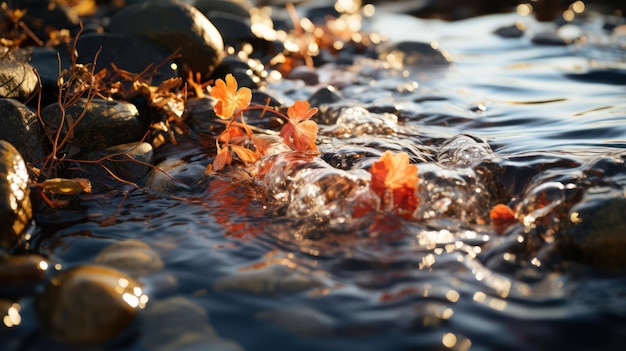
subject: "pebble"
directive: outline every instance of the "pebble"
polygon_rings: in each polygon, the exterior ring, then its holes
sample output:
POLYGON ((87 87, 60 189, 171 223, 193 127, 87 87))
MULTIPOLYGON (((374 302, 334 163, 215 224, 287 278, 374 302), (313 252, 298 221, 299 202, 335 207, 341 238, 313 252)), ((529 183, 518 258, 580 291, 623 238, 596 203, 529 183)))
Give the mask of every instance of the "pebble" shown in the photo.
POLYGON ((16 246, 22 239, 22 235, 26 228, 30 225, 32 217, 32 207, 29 195, 30 191, 28 186, 29 178, 28 172, 22 156, 8 141, 0 140, 0 253, 6 250, 10 250, 16 246))
MULTIPOLYGON (((81 98, 74 104, 66 108, 66 117, 63 124, 62 138, 66 135, 70 120, 76 123, 69 144, 64 147, 70 156, 74 156, 81 152, 86 152, 100 150, 116 145, 138 141, 144 133, 145 128, 137 109, 132 103, 99 99, 94 99, 88 104, 86 98, 81 98)), ((58 128, 61 123, 62 115, 60 106, 56 103, 47 106, 42 110, 41 115, 44 122, 53 128, 58 128)))
POLYGON ((144 39, 165 50, 172 52, 180 48, 181 60, 194 72, 198 72, 204 75, 208 75, 218 66, 224 55, 224 45, 223 40, 219 32, 211 22, 196 8, 181 1, 171 0, 151 0, 131 5, 124 8, 111 17, 108 30, 115 33, 122 33, 136 36, 144 39))
POLYGON ((114 269, 100 266, 90 266, 86 265, 73 268, 52 277, 44 292, 36 297, 36 308, 41 327, 50 337, 63 344, 82 346, 93 345, 106 342, 117 336, 130 326, 134 319, 138 308, 144 308, 148 298, 143 292, 141 284, 130 277, 114 269))

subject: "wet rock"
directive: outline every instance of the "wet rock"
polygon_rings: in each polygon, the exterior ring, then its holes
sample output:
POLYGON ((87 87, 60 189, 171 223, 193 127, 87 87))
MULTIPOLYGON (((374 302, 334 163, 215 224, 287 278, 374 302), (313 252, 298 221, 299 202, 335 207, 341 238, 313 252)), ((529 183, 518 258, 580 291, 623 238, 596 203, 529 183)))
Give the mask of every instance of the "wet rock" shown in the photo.
POLYGON ((495 155, 487 142, 471 136, 462 134, 452 138, 442 145, 437 155, 437 161, 443 165, 455 167, 466 167, 494 157, 495 155))
POLYGON ((325 105, 331 104, 341 100, 341 96, 336 89, 332 86, 328 86, 319 89, 309 97, 308 101, 312 107, 316 107, 320 108, 325 105))
POLYGON ((299 336, 312 338, 319 337, 327 337, 333 334, 333 319, 328 315, 314 309, 303 307, 297 308, 285 308, 277 310, 263 311, 256 314, 256 318, 263 321, 268 321, 299 336))
POLYGON ((144 125, 140 118, 137 108, 132 104, 125 102, 94 99, 88 103, 86 99, 82 98, 74 104, 66 108, 65 120, 57 103, 45 107, 41 112, 42 118, 52 129, 58 128, 63 122, 61 135, 63 139, 71 128, 72 134, 69 143, 64 147, 70 155, 75 155, 79 152, 86 152, 99 150, 116 145, 138 141, 144 133, 144 125), (70 120, 76 125, 72 129, 70 126, 70 120))
POLYGON ((13 99, 0 99, 0 110, 3 114, 3 126, 0 130, 0 140, 5 140, 11 143, 20 153, 26 162, 32 163, 45 157, 49 152, 49 146, 42 127, 35 113, 18 101, 13 99))
POLYGON ((210 19, 212 15, 219 14, 226 14, 243 18, 250 18, 249 10, 254 6, 249 1, 245 0, 194 0, 191 4, 210 19))
MULTIPOLYGON (((112 64, 121 69, 129 72, 140 73, 150 66, 154 67, 159 64, 164 63, 151 77, 151 84, 157 86, 165 80, 178 76, 177 69, 172 69, 172 62, 165 61, 170 53, 156 48, 151 44, 134 36, 116 33, 88 33, 80 36, 76 45, 78 55, 76 62, 82 64, 91 64, 96 62, 95 73, 104 68, 112 71, 112 64)), ((58 49, 63 69, 69 68, 72 61, 66 46, 62 45, 58 49)), ((57 59, 52 64, 57 68, 57 59)))
POLYGON ((40 285, 47 271, 49 265, 46 259, 36 254, 27 254, 23 255, 15 255, 0 257, 0 297, 16 298, 35 293, 36 288, 40 285))
POLYGON ((137 308, 144 308, 148 298, 143 293, 141 284, 130 277, 114 269, 98 266, 80 266, 61 273, 53 277, 43 293, 36 297, 36 309, 42 329, 51 337, 61 343, 72 345, 90 345, 102 343, 115 337, 127 328, 135 318, 137 308))
POLYGON ((36 90, 38 82, 37 74, 35 74, 32 66, 26 62, 12 61, 0 61, 0 97, 9 98, 13 98, 23 100, 27 98, 36 90))
POLYGON ((207 178, 205 174, 206 166, 195 163, 191 164, 179 159, 172 159, 161 162, 151 172, 145 184, 145 188, 156 192, 167 193, 187 192, 201 191, 205 189, 207 178))
MULTIPOLYGON (((144 177, 149 173, 152 167, 148 166, 154 161, 154 151, 152 145, 145 142, 139 143, 129 143, 113 146, 100 151, 91 152, 80 156, 81 159, 88 160, 102 160, 101 164, 113 172, 119 178, 130 181, 134 181, 144 177), (108 158, 103 160, 106 156, 108 158)), ((79 167, 89 173, 102 173, 102 166, 95 164, 80 164, 79 167)))
POLYGON ((561 37, 555 32, 547 31, 549 32, 540 32, 535 34, 531 39, 532 43, 539 45, 554 46, 565 46, 570 44, 570 41, 565 39, 561 37))
POLYGON ((626 268, 626 216, 626 200, 618 189, 608 190, 599 187, 588 189, 582 201, 571 208, 563 225, 566 229, 559 235, 558 242, 559 248, 565 258, 590 265, 596 268, 617 270, 626 268))
POLYGON ((311 86, 319 84, 319 76, 314 68, 312 68, 305 66, 298 66, 291 71, 287 77, 289 79, 298 80, 302 80, 305 84, 311 86))
POLYGON ((213 24, 197 9, 185 3, 174 0, 151 0, 142 3, 131 5, 121 10, 112 17, 109 24, 109 28, 111 32, 133 35, 144 39, 165 50, 172 52, 180 48, 181 60, 194 72, 199 72, 204 75, 211 73, 220 62, 224 54, 223 40, 220 34, 213 24))
POLYGON ((147 350, 162 351, 198 350, 240 351, 244 349, 236 342, 219 337, 214 329, 208 322, 208 316, 205 310, 191 300, 181 297, 174 297, 158 301, 149 305, 145 312, 142 325, 143 332, 140 341, 141 345, 147 350))
POLYGON ((138 278, 149 274, 157 272, 163 269, 164 264, 160 256, 147 244, 142 241, 131 239, 116 242, 106 248, 95 257, 93 261, 94 263, 116 269, 125 273, 134 278, 138 278))
POLYGON ((277 295, 300 292, 325 286, 324 282, 312 275, 303 273, 287 267, 283 265, 270 265, 261 269, 242 272, 231 276, 227 276, 217 280, 213 286, 216 291, 235 291, 267 295, 277 295))
POLYGON ((209 131, 218 127, 216 122, 213 121, 217 118, 213 109, 213 100, 209 96, 197 98, 193 97, 188 99, 185 106, 187 117, 185 123, 192 129, 198 131, 209 131))
POLYGON ((30 224, 32 217, 32 208, 29 195, 30 191, 28 186, 29 176, 24 162, 18 151, 8 141, 0 140, 0 253, 5 250, 9 250, 18 244, 22 239, 22 235, 25 230, 30 224))
POLYGON ((402 42, 399 42, 383 50, 379 55, 381 59, 394 63, 400 63, 404 65, 447 65, 451 63, 451 57, 447 52, 437 47, 437 45, 432 43, 405 41, 402 42))
POLYGON ((516 22, 515 24, 508 26, 501 27, 495 30, 494 33, 495 34, 503 38, 518 38, 523 36, 525 32, 525 26, 523 22, 516 22))

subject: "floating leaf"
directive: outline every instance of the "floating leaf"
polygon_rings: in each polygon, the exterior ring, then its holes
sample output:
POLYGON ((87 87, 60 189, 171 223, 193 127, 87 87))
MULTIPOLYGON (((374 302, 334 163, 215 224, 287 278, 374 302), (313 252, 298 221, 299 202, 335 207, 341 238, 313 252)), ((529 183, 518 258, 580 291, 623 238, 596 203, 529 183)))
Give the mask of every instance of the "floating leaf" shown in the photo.
POLYGON ((241 160, 242 161, 246 163, 253 163, 257 161, 259 157, 259 155, 253 151, 244 147, 236 145, 231 145, 232 150, 234 151, 241 160))
POLYGON ((280 135, 284 140, 287 145, 299 151, 303 152, 309 150, 317 150, 315 143, 317 135, 318 127, 314 121, 308 120, 319 111, 316 107, 311 109, 308 102, 304 100, 298 100, 288 109, 287 113, 289 121, 281 130, 280 135))
POLYGON ((90 193, 91 191, 91 185, 88 179, 82 178, 65 179, 63 178, 54 178, 45 180, 40 184, 45 192, 56 194, 71 195, 75 195, 79 194, 83 192, 90 193))
POLYGON ((218 143, 216 143, 217 147, 217 154, 213 162, 213 169, 214 171, 218 171, 222 169, 227 165, 230 165, 232 162, 232 156, 229 147, 221 148, 218 143))
POLYGON ((391 193, 393 201, 393 205, 397 211, 400 210, 412 212, 417 207, 418 201, 416 193, 418 178, 417 174, 418 170, 417 166, 410 164, 408 155, 405 151, 394 155, 391 151, 385 151, 378 161, 374 162, 369 170, 372 175, 370 186, 375 193, 385 202, 388 194, 391 193))

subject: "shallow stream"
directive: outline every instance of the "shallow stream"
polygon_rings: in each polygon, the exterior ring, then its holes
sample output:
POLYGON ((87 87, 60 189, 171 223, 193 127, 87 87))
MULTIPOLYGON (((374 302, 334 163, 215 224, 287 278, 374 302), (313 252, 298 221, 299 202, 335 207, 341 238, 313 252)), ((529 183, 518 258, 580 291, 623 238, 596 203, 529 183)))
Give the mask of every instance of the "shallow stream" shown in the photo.
MULTIPOLYGON (((492 15, 454 22, 416 19, 408 16, 377 13, 364 29, 388 34, 390 40, 436 41, 452 58, 451 65, 415 65, 399 67, 371 59, 360 59, 348 67, 329 65, 318 68, 320 84, 313 86, 287 80, 268 85, 267 92, 288 102, 307 97, 332 84, 340 100, 320 106, 319 155, 282 154, 262 160, 255 178, 242 171, 197 178, 211 160, 210 150, 192 138, 158 157, 188 160, 191 183, 166 194, 123 188, 83 201, 79 207, 44 214, 36 251, 66 268, 89 263, 108 245, 137 238, 156 252, 164 263, 163 269, 140 278, 149 301, 127 336, 113 345, 118 350, 244 350, 620 350, 626 340, 626 251, 624 206, 626 183, 626 36, 611 35, 602 29, 607 17, 588 17, 571 29, 589 37, 588 43, 562 46, 531 43, 534 33, 556 30, 553 23, 540 23, 517 14, 492 15), (386 150, 407 152, 419 168, 421 202, 412 220, 381 211, 357 219, 352 216, 359 190, 369 179, 368 167, 386 150), (499 202, 515 207, 520 222, 499 230, 490 224, 489 209, 499 202), (526 32, 519 38, 497 37, 492 31, 520 20, 526 23, 526 32), (220 339, 205 337, 212 330, 220 339), (165 306, 156 313, 150 306, 165 306)), ((25 299, 21 303, 22 325, 0 335, 0 342, 11 350, 69 350, 56 344, 39 332, 32 301, 25 299)))

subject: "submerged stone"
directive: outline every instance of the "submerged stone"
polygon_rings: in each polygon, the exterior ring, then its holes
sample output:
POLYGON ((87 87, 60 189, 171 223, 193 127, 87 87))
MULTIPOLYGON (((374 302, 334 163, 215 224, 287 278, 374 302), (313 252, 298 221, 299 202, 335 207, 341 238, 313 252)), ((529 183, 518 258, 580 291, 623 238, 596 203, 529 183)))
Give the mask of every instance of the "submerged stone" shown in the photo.
POLYGON ((162 270, 164 266, 162 259, 149 245, 141 241, 133 239, 130 239, 116 242, 106 248, 95 257, 94 263, 117 269, 124 272, 132 277, 137 278, 162 270))
POLYGON ((270 265, 264 268, 256 270, 241 272, 235 275, 224 277, 216 281, 213 286, 216 291, 234 291, 245 292, 254 294, 275 295, 300 292, 316 288, 320 288, 325 286, 324 282, 312 275, 303 273, 287 267, 283 265, 270 265))
POLYGON ((150 0, 123 8, 110 19, 109 28, 111 32, 133 35, 144 39, 163 49, 173 52, 180 48, 181 61, 189 66, 190 70, 205 75, 210 74, 222 59, 224 47, 223 40, 219 32, 211 22, 198 10, 189 4, 174 0, 150 0))
POLYGON ((32 207, 29 195, 30 191, 28 186, 29 178, 28 172, 22 156, 8 141, 0 140, 0 254, 5 250, 10 250, 22 240, 22 236, 25 230, 30 224, 32 217, 32 207))
POLYGON ((184 191, 201 191, 205 189, 207 178, 205 174, 206 167, 198 164, 191 164, 179 159, 170 159, 157 164, 148 177, 144 188, 154 191, 164 193, 174 193, 184 191))
MULTIPOLYGON (((134 181, 143 177, 149 173, 152 167, 148 166, 154 161, 154 151, 152 145, 145 142, 139 143, 129 143, 113 146, 100 151, 96 151, 81 155, 80 159, 89 160, 100 160, 106 157, 108 159, 102 160, 101 164, 109 169, 118 177, 124 180, 134 181)), ((90 173, 102 173, 102 166, 95 164, 81 164, 80 167, 90 173)))
POLYGON ((143 308, 148 300, 147 296, 143 294, 141 284, 130 277, 114 269, 100 266, 80 266, 61 273, 53 277, 43 293, 36 297, 36 308, 42 329, 51 337, 61 343, 81 346, 98 344, 114 338, 127 328, 135 318, 137 308, 143 308))
POLYGON ((53 129, 61 127, 61 140, 71 131, 68 145, 64 146, 71 156, 79 153, 99 150, 116 145, 133 142, 139 140, 143 134, 145 129, 137 109, 133 104, 126 102, 95 99, 89 101, 82 97, 74 104, 65 109, 65 116, 57 103, 45 107, 41 113, 42 119, 53 129))
POLYGON ((297 308, 286 308, 274 310, 262 311, 256 314, 256 318, 263 321, 268 321, 290 332, 303 337, 327 337, 333 334, 333 319, 328 315, 314 309, 303 307, 297 308))
POLYGON ((238 343, 218 336, 215 330, 208 322, 209 317, 202 307, 190 300, 182 297, 173 297, 150 304, 143 315, 142 332, 140 342, 144 349, 158 351, 201 350, 242 351, 243 349, 238 343))
POLYGON ((441 165, 456 167, 465 167, 473 165, 487 159, 496 157, 488 143, 478 138, 463 134, 460 134, 445 142, 441 147, 437 155, 437 160, 441 165))

